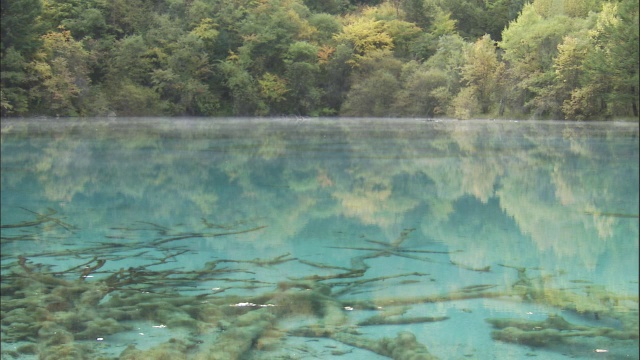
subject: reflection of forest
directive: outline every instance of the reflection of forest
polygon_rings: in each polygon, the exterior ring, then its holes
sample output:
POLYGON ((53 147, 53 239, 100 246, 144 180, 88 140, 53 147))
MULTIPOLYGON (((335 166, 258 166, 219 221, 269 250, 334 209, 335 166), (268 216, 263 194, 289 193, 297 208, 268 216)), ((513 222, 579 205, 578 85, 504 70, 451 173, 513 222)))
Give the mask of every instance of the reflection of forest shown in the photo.
POLYGON ((73 122, 70 126, 38 131, 44 124, 14 123, 2 127, 3 165, 2 190, 29 189, 30 193, 3 194, 4 198, 26 199, 43 193, 48 201, 60 204, 88 202, 106 206, 91 207, 91 221, 111 223, 115 213, 129 214, 144 210, 143 217, 162 224, 206 217, 225 221, 264 218, 281 233, 281 241, 296 237, 309 222, 345 218, 357 225, 376 227, 391 240, 402 227, 418 227, 417 237, 444 243, 453 249, 466 249, 451 259, 474 268, 529 256, 514 242, 513 233, 530 238, 540 253, 551 252, 556 259, 575 258, 587 269, 593 269, 604 252, 614 252, 621 267, 630 254, 638 253, 638 125, 554 123, 363 121, 231 121, 158 122, 153 129, 137 123, 128 124, 119 120, 85 123, 73 122))

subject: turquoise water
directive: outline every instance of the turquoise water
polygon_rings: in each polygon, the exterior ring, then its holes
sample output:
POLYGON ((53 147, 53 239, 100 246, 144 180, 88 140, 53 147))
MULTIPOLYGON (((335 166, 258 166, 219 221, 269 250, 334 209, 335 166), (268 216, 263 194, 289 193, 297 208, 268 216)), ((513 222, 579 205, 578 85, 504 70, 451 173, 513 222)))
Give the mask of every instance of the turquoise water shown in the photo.
POLYGON ((2 119, 1 198, 2 250, 2 359, 403 359, 629 359, 638 358, 639 124, 512 121, 436 121, 401 119, 112 119, 2 119))

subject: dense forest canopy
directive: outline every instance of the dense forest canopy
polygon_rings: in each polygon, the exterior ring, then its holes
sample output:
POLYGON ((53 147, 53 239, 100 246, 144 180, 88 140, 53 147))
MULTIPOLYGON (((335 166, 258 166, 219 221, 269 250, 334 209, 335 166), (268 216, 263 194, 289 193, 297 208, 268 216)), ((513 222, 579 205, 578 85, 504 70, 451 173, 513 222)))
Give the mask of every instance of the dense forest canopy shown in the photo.
POLYGON ((142 115, 249 116, 286 115, 319 116, 410 116, 546 118, 587 120, 638 116, 639 25, 637 0, 466 0, 45 0, 2 0, 1 39, 1 110, 3 116, 138 116, 142 115))

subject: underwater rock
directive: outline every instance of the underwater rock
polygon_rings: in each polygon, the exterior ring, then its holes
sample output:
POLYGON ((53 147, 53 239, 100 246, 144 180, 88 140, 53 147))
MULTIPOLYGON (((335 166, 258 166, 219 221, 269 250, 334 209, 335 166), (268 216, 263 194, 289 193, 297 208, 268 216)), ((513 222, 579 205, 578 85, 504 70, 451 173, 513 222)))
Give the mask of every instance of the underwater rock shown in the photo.
POLYGON ((331 289, 328 285, 317 282, 319 281, 307 280, 296 280, 292 281, 280 282, 277 285, 279 290, 284 292, 285 291, 292 289, 313 290, 319 293, 327 296, 331 294, 331 289))
POLYGON ((490 319, 485 320, 500 330, 494 330, 491 334, 492 338, 496 340, 520 344, 535 347, 547 347, 555 344, 564 342, 570 338, 583 338, 604 337, 617 340, 632 340, 638 338, 637 330, 631 329, 620 330, 607 327, 574 325, 566 321, 563 317, 556 315, 550 315, 545 321, 532 321, 524 319, 510 319, 506 318, 490 319))
POLYGON ((495 327, 500 329, 510 327, 514 327, 523 330, 540 330, 545 329, 568 330, 584 330, 589 328, 587 327, 573 325, 568 322, 561 316, 551 314, 546 320, 540 321, 535 321, 523 319, 501 318, 490 318, 485 320, 495 327))
POLYGON ((57 323, 52 321, 47 321, 42 324, 38 332, 38 341, 46 346, 59 345, 71 343, 74 341, 74 335, 67 331, 64 327, 57 323))
POLYGON ((90 289, 82 293, 79 300, 80 304, 86 306, 95 306, 99 304, 99 303, 109 291, 107 285, 103 283, 98 283, 90 289))
POLYGON ((428 352, 426 346, 418 342, 414 334, 404 331, 397 334, 396 338, 392 339, 386 338, 379 340, 368 339, 363 337, 345 333, 337 333, 330 337, 345 344, 368 350, 384 356, 390 357, 395 360, 437 360, 437 358, 428 352))
POLYGON ((198 327, 198 321, 192 317, 188 314, 184 312, 179 309, 174 309, 170 308, 168 309, 164 309, 158 310, 157 315, 155 319, 170 327, 183 327, 192 329, 198 327))
POLYGON ((61 297, 54 295, 50 295, 45 298, 44 301, 46 304, 46 310, 50 312, 71 311, 73 304, 69 301, 61 297))
POLYGON ((399 333, 395 339, 387 343, 387 347, 391 352, 391 357, 395 360, 431 360, 436 359, 428 351, 425 345, 418 342, 414 334, 405 331, 399 333))
POLYGON ((110 318, 106 319, 102 319, 98 318, 93 320, 86 323, 86 328, 80 332, 74 334, 77 339, 95 339, 99 337, 103 337, 107 335, 113 334, 131 329, 131 327, 123 325, 115 320, 110 318))
POLYGON ((231 327, 227 330, 223 331, 208 348, 208 350, 199 353, 195 358, 197 360, 218 360, 237 359, 242 358, 243 354, 249 351, 258 340, 261 335, 275 324, 276 317, 270 313, 268 308, 262 308, 247 313, 238 317, 231 327))
POLYGON ((326 295, 325 287, 319 287, 320 292, 313 290, 291 290, 276 294, 269 302, 275 305, 273 312, 280 317, 284 317, 294 315, 310 315, 320 317, 322 325, 331 326, 338 326, 343 325, 347 321, 342 304, 334 298, 326 295))
POLYGON ((282 346, 282 340, 286 333, 286 332, 274 328, 270 328, 265 330, 265 331, 254 344, 255 349, 259 351, 274 351, 279 350, 282 346))
POLYGON ((17 352, 21 354, 25 354, 30 355, 37 354, 38 351, 37 346, 36 344, 25 344, 23 345, 22 345, 17 348, 17 352))
POLYGON ((384 316, 373 316, 362 321, 357 324, 359 326, 384 325, 395 325, 410 324, 432 322, 444 321, 449 319, 449 316, 422 317, 391 318, 384 316))
POLYGON ((39 360, 94 360, 95 358, 93 351, 89 347, 75 343, 61 344, 63 345, 41 347, 39 354, 39 360))
POLYGON ((34 338, 34 335, 40 327, 39 325, 31 323, 21 323, 15 322, 8 326, 5 330, 7 337, 3 337, 10 341, 30 340, 34 338))
POLYGON ((559 330, 551 329, 545 329, 534 331, 523 330, 515 327, 506 327, 500 330, 492 331, 491 335, 494 340, 502 341, 524 345, 535 347, 544 347, 561 341, 560 332, 559 330))
POLYGON ((168 342, 163 343, 148 350, 142 350, 136 349, 134 345, 130 345, 119 355, 119 360, 151 360, 149 359, 158 360, 186 360, 190 345, 183 341, 171 338, 168 342))

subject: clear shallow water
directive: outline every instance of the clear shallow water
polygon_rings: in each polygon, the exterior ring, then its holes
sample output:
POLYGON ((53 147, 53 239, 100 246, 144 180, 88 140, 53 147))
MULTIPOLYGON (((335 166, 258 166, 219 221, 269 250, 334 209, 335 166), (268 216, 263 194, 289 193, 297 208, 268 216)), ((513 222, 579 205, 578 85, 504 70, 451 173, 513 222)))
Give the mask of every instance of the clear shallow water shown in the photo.
POLYGON ((2 121, 2 358, 67 358, 310 359, 380 359, 421 354, 422 358, 457 359, 638 359, 638 124, 618 123, 435 121, 396 119, 117 119, 2 121))

